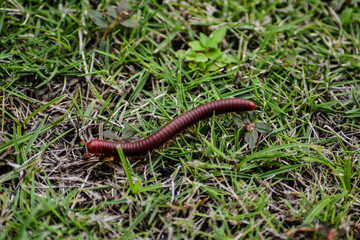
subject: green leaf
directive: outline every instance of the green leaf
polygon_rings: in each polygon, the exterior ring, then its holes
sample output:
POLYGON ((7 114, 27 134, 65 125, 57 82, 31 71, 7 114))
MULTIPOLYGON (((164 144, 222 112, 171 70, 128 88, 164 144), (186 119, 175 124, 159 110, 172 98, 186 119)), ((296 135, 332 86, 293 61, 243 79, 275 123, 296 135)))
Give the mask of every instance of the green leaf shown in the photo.
POLYGON ((246 125, 246 123, 240 118, 236 116, 233 116, 234 123, 240 128, 247 126, 246 125))
POLYGON ((227 30, 227 28, 228 27, 225 26, 221 27, 217 29, 213 32, 212 33, 210 36, 210 42, 214 44, 218 44, 219 43, 225 38, 227 30))
POLYGON ((127 177, 130 189, 131 191, 134 187, 134 185, 132 180, 131 171, 131 164, 129 164, 125 157, 121 147, 118 144, 117 149, 118 153, 124 170, 127 177))
POLYGON ((118 141, 120 140, 119 136, 115 133, 111 131, 106 130, 106 131, 103 132, 103 134, 105 138, 113 140, 118 141))
POLYGON ((135 135, 136 133, 137 132, 133 130, 133 128, 128 127, 127 125, 124 130, 122 132, 122 138, 125 139, 129 139, 135 135))
POLYGON ((261 44, 258 49, 259 52, 266 48, 266 47, 273 38, 277 32, 278 28, 274 27, 270 27, 272 28, 268 28, 265 33, 265 38, 261 43, 261 44))
POLYGON ((249 122, 248 124, 252 123, 256 121, 256 117, 253 112, 248 112, 247 114, 249 122))
POLYGON ((120 24, 128 28, 134 28, 139 26, 139 24, 134 18, 130 18, 128 19, 122 20, 121 19, 120 24))
POLYGON ((207 49, 205 48, 201 45, 200 41, 190 41, 189 44, 193 51, 203 51, 207 49))
POLYGON ((221 68, 217 65, 218 64, 212 63, 211 64, 207 66, 207 70, 211 72, 215 71, 221 68))
POLYGON ((105 7, 106 13, 106 14, 114 18, 117 18, 118 16, 118 11, 117 11, 115 6, 107 6, 105 7))
POLYGON ((223 61, 228 64, 232 63, 236 63, 236 60, 234 56, 229 54, 224 54, 223 57, 223 61))
POLYGON ((6 4, 5 7, 2 12, 0 19, 0 34, 1 34, 5 17, 6 13, 6 4))
POLYGON ((215 62, 216 65, 220 68, 222 68, 226 66, 227 64, 225 62, 219 61, 220 62, 215 62))
POLYGON ((345 157, 344 172, 343 180, 345 185, 345 189, 349 191, 350 192, 352 188, 351 180, 352 166, 352 158, 350 157, 345 157))
POLYGON ((105 20, 102 14, 103 13, 101 13, 97 11, 91 10, 93 11, 89 11, 89 15, 92 20, 95 24, 101 28, 107 28, 108 26, 108 25, 105 20))
POLYGON ((197 68, 197 64, 195 63, 192 63, 188 64, 189 68, 193 70, 193 69, 197 68))
POLYGON ((256 145, 256 143, 258 139, 258 131, 255 129, 251 131, 246 133, 245 136, 245 142, 247 142, 248 143, 250 148, 254 148, 256 145))
POLYGON ((330 101, 323 103, 319 104, 315 104, 314 107, 314 109, 320 111, 320 112, 331 113, 336 113, 336 110, 333 109, 335 105, 336 105, 342 101, 338 100, 335 100, 337 101, 330 101))
POLYGON ((206 64, 203 62, 199 62, 198 65, 201 70, 205 71, 206 69, 206 64))
POLYGON ((44 118, 42 122, 41 122, 39 126, 31 137, 24 151, 24 154, 27 155, 28 155, 28 154, 36 139, 40 134, 41 129, 42 129, 44 124, 47 119, 47 118, 48 117, 44 118))
POLYGON ((277 169, 266 172, 259 175, 258 177, 262 178, 266 178, 276 176, 287 172, 292 171, 304 165, 302 164, 299 164, 295 165, 283 166, 277 169))
POLYGON ((226 159, 226 155, 220 150, 217 148, 212 144, 204 138, 203 139, 209 148, 219 156, 225 159, 226 159))
POLYGON ((195 59, 196 62, 206 62, 208 61, 208 57, 203 53, 197 53, 195 59))
POLYGON ((304 224, 308 224, 312 223, 312 222, 320 213, 324 211, 324 208, 330 204, 333 200, 333 198, 331 197, 327 197, 323 199, 316 205, 314 207, 311 211, 306 218, 304 222, 304 224))
POLYGON ((139 96, 148 79, 150 74, 151 68, 150 68, 147 70, 144 69, 143 73, 139 76, 139 79, 135 89, 130 97, 128 101, 130 103, 136 100, 139 96))
POLYGON ((132 193, 133 195, 134 193, 134 195, 138 193, 140 189, 141 181, 137 181, 134 186, 130 189, 132 193))
POLYGON ((195 56, 188 56, 188 55, 184 58, 188 61, 195 61, 195 56))
POLYGON ((44 85, 51 81, 54 77, 56 74, 57 76, 58 71, 58 67, 57 65, 49 77, 42 82, 38 85, 37 84, 36 88, 39 88, 44 85))
POLYGON ((216 48, 213 48, 207 51, 206 52, 206 56, 210 58, 212 60, 218 58, 220 55, 221 57, 221 52, 220 50, 216 48))
POLYGON ((194 51, 190 49, 190 50, 187 51, 185 58, 187 61, 195 61, 196 53, 195 51, 194 53, 194 51))
POLYGON ((324 165, 328 167, 332 170, 333 170, 335 174, 339 174, 338 170, 335 167, 330 161, 327 161, 323 159, 316 157, 303 157, 303 160, 309 162, 316 162, 324 165))
POLYGON ((121 11, 127 11, 129 8, 129 1, 127 0, 121 0, 118 6, 119 13, 121 11))
POLYGON ((348 25, 350 22, 352 16, 353 8, 346 8, 342 11, 341 16, 340 18, 343 25, 348 25))
POLYGON ((201 33, 200 34, 200 43, 204 48, 208 48, 208 45, 210 41, 209 39, 205 34, 201 33))
POLYGON ((261 133, 269 133, 271 129, 270 128, 265 122, 256 122, 255 125, 256 125, 256 129, 261 133))
POLYGON ((186 54, 186 50, 181 49, 181 50, 176 51, 176 53, 175 53, 178 58, 181 59, 185 58, 186 54))

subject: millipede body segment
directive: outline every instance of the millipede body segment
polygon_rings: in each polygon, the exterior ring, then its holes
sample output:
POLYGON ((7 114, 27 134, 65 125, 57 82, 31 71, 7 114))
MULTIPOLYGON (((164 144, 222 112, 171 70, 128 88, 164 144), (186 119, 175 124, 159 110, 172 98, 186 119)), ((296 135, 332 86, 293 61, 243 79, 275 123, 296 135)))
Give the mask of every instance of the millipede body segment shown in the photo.
POLYGON ((136 156, 143 155, 150 151, 159 147, 179 133, 183 130, 191 126, 199 121, 203 120, 215 115, 231 112, 235 112, 250 111, 256 109, 256 104, 249 100, 237 98, 231 98, 229 99, 217 100, 199 106, 177 117, 153 134, 141 140, 127 143, 125 142, 113 142, 101 140, 93 140, 86 144, 89 152, 100 155, 111 157, 109 156, 118 157, 117 146, 120 146, 125 156, 136 156))

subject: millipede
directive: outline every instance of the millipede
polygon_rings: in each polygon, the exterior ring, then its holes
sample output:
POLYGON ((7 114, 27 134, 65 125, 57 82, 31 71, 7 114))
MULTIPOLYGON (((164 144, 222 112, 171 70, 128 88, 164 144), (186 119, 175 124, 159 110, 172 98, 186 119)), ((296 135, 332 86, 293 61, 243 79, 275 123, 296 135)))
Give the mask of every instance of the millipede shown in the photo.
POLYGON ((87 146, 88 152, 93 154, 108 157, 118 157, 117 147, 120 146, 125 156, 138 156, 143 155, 150 151, 156 149, 171 139, 176 135, 185 129, 198 122, 205 119, 210 118, 213 114, 217 115, 232 112, 237 112, 252 111, 257 107, 254 102, 246 99, 236 98, 232 98, 228 99, 225 99, 213 101, 199 106, 177 117, 168 123, 163 127, 151 135, 143 139, 132 142, 113 142, 102 140, 93 140, 87 143, 83 143, 87 146))

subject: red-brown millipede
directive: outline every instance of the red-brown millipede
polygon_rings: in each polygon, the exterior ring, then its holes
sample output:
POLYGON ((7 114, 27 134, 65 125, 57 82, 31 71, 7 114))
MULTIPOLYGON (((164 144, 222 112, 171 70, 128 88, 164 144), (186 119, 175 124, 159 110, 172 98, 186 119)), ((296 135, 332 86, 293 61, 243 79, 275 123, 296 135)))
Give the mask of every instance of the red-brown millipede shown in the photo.
POLYGON ((255 103, 249 100, 237 98, 231 98, 229 99, 217 100, 199 106, 177 117, 153 134, 141 140, 133 142, 126 143, 103 141, 105 140, 93 140, 86 144, 89 152, 91 153, 111 157, 109 156, 118 157, 117 146, 120 146, 125 156, 136 156, 143 155, 150 151, 159 147, 179 133, 183 130, 199 121, 203 120, 210 117, 214 114, 216 115, 231 112, 251 111, 257 107, 255 103))

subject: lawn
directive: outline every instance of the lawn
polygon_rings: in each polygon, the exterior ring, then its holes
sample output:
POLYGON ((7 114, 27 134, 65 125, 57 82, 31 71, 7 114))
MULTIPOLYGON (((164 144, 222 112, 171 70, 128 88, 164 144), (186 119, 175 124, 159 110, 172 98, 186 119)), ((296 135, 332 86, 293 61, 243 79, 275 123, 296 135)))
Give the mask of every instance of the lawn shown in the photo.
POLYGON ((40 1, 6 0, 0 3, 0 239, 329 239, 360 239, 360 156, 360 1, 219 1, 158 1, 153 0, 133 1, 40 1), (244 98, 255 102, 258 108, 248 113, 231 113, 210 117, 191 126, 160 147, 142 156, 111 158, 86 153, 86 143, 94 139, 128 142, 147 137, 178 116, 198 106, 216 100, 229 98, 244 98))

